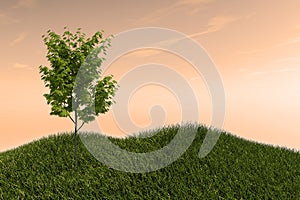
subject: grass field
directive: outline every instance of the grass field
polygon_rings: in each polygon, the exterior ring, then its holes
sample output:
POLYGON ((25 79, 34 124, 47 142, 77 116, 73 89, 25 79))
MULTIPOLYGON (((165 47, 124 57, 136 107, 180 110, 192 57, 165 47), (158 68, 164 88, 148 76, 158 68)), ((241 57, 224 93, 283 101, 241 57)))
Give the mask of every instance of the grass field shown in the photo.
MULTIPOLYGON (((5 152, 0 153, 0 199, 300 199, 300 153, 287 149, 265 145, 245 140, 234 136, 229 133, 223 132, 213 150, 204 158, 198 158, 198 152, 207 131, 206 127, 199 125, 196 137, 189 149, 177 160, 169 166, 153 172, 145 173, 127 173, 109 168, 94 158, 86 149, 78 137, 78 170, 74 171, 73 148, 73 135, 69 133, 58 134, 44 138, 5 152)), ((131 137, 124 139, 109 138, 112 142, 129 151, 140 152, 146 152, 158 149, 169 143, 179 129, 179 125, 164 127, 155 135, 147 138, 131 137)))

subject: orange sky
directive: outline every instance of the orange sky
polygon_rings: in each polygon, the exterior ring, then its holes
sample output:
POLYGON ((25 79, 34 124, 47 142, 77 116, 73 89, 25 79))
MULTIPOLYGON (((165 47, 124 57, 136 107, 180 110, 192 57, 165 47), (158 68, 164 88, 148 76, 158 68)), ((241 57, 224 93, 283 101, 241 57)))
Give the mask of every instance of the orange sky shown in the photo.
MULTIPOLYGON (((0 90, 1 94, 0 115, 0 152, 51 134, 74 130, 70 120, 49 115, 50 108, 42 95, 47 91, 42 82, 38 70, 38 65, 50 65, 46 59, 46 50, 41 37, 50 28, 61 35, 64 26, 68 26, 74 32, 78 26, 89 36, 100 30, 105 30, 106 35, 111 34, 116 35, 131 28, 154 27, 169 28, 185 34, 197 42, 206 50, 213 61, 222 79, 226 96, 226 114, 223 129, 239 136, 260 142, 300 149, 300 129, 298 125, 300 117, 300 0, 278 1, 267 0, 239 1, 232 0, 224 1, 213 0, 143 1, 69 1, 13 0, 0 2, 1 58, 0 63, 0 90)), ((117 80, 136 66, 149 63, 160 63, 172 68, 182 75, 192 87, 198 100, 200 116, 198 121, 209 125, 211 121, 211 97, 203 79, 193 70, 192 66, 179 57, 167 52, 148 50, 134 52, 122 57, 112 64, 107 72, 114 74, 117 80)), ((174 95, 164 87, 150 85, 142 88, 134 93, 128 104, 128 110, 134 122, 140 126, 147 126, 152 121, 148 111, 154 105, 162 105, 166 112, 166 123, 175 123, 180 121, 180 107, 174 95)), ((120 135, 113 120, 112 113, 110 112, 97 118, 105 131, 113 135, 120 135)))

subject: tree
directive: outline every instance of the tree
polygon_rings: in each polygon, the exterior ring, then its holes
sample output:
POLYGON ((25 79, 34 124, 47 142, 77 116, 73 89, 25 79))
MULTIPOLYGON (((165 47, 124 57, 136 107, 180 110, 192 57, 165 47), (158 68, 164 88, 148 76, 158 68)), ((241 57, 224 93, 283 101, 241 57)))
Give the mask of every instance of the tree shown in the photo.
POLYGON ((49 93, 43 95, 51 106, 51 110, 50 115, 56 115, 60 117, 69 117, 74 125, 74 153, 75 169, 77 166, 77 155, 76 151, 77 147, 76 135, 85 123, 92 121, 101 113, 106 113, 114 102, 113 97, 118 87, 117 82, 113 79, 113 75, 106 76, 99 80, 101 72, 99 67, 104 60, 107 49, 110 45, 112 35, 103 40, 103 31, 96 32, 91 38, 85 39, 85 34, 80 32, 81 28, 78 28, 75 34, 71 33, 65 26, 63 36, 61 36, 50 30, 47 31, 47 35, 42 35, 44 43, 47 47, 47 58, 50 63, 50 67, 44 66, 39 66, 41 78, 49 89, 49 93), (80 74, 78 70, 83 70, 80 74), (74 113, 73 118, 70 114, 74 113), (83 123, 78 124, 79 120, 83 123))

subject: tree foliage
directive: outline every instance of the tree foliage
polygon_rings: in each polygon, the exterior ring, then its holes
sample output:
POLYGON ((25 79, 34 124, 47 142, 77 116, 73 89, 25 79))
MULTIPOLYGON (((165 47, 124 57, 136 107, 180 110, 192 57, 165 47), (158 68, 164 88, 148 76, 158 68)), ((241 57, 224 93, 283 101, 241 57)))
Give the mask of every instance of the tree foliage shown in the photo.
POLYGON ((49 93, 42 95, 46 98, 47 104, 51 105, 51 110, 50 115, 56 115, 60 117, 69 117, 75 125, 74 140, 79 129, 85 124, 93 120, 101 113, 106 113, 114 102, 113 97, 118 86, 112 75, 106 76, 100 79, 101 71, 99 67, 105 59, 106 52, 110 45, 112 36, 103 39, 103 31, 98 31, 90 38, 85 39, 85 35, 79 27, 75 34, 71 33, 66 26, 62 35, 58 35, 54 31, 48 30, 46 35, 42 36, 44 43, 47 47, 48 52, 46 56, 48 61, 50 62, 50 66, 39 66, 41 78, 49 89, 49 93), (74 112, 73 118, 70 113, 74 112), (83 123, 78 125, 79 120, 83 123))
POLYGON ((85 40, 85 34, 80 32, 80 27, 74 35, 65 26, 65 31, 62 36, 61 36, 50 30, 47 31, 48 35, 43 35, 42 37, 47 48, 48 52, 46 57, 50 63, 50 67, 44 66, 39 66, 41 77, 45 84, 50 90, 49 94, 44 94, 48 104, 52 105, 50 115, 56 115, 60 117, 69 117, 74 123, 74 119, 70 115, 74 109, 78 111, 78 116, 82 121, 86 123, 94 119, 92 116, 107 112, 114 101, 113 102, 113 97, 117 88, 117 82, 113 79, 113 75, 106 76, 94 86, 95 92, 94 99, 90 96, 93 85, 93 81, 99 78, 101 72, 98 67, 104 61, 105 57, 99 57, 100 52, 106 56, 106 49, 110 46, 111 36, 103 40, 103 31, 95 33, 92 37, 85 40), (77 99, 73 91, 74 88, 81 92, 79 97, 84 97, 83 92, 90 97, 88 98, 77 99), (95 113, 87 112, 93 100, 95 101, 95 113), (85 74, 76 79, 80 66, 83 71, 81 74, 85 74), (84 110, 79 110, 80 106, 85 106, 84 110), (76 106, 72 105, 72 99, 76 106), (75 88, 75 79, 77 84, 75 88), (101 46, 95 46, 99 44, 101 46))

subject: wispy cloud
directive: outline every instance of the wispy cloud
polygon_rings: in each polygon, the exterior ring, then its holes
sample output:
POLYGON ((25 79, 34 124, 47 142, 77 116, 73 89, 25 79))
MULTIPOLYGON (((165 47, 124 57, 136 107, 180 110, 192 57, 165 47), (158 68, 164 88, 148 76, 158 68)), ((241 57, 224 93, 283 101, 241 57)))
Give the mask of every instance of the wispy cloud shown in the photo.
POLYGON ((34 7, 34 6, 37 1, 38 0, 19 0, 16 4, 11 7, 14 8, 30 8, 34 7))
POLYGON ((178 0, 176 3, 176 5, 193 5, 204 4, 213 2, 215 0, 178 0))
POLYGON ((251 55, 260 53, 272 50, 273 49, 283 47, 288 45, 292 45, 298 43, 300 43, 300 36, 296 37, 295 37, 288 39, 284 42, 276 43, 272 45, 268 46, 264 48, 260 48, 244 51, 238 51, 237 54, 244 55, 251 55))
POLYGON ((16 62, 18 63, 14 63, 12 64, 13 68, 20 69, 32 70, 32 69, 29 65, 25 64, 23 64, 16 62))
POLYGON ((189 35, 189 37, 197 37, 202 35, 219 31, 231 23, 240 19, 240 17, 226 16, 217 16, 212 18, 211 18, 208 23, 207 28, 206 30, 202 31, 189 35))
POLYGON ((276 62, 286 62, 295 61, 299 60, 300 62, 300 55, 297 57, 288 57, 277 59, 276 62))
POLYGON ((153 12, 142 17, 136 21, 132 22, 136 25, 152 24, 158 22, 161 18, 169 15, 173 13, 175 8, 178 6, 174 5, 174 4, 167 7, 165 7, 158 9, 153 12))
POLYGON ((178 12, 178 10, 186 8, 193 8, 193 12, 197 12, 201 7, 198 7, 200 6, 215 1, 213 0, 178 0, 173 4, 169 5, 166 7, 162 7, 151 13, 139 19, 139 20, 134 22, 135 25, 146 24, 152 24, 156 22, 157 22, 164 17, 171 15, 173 13, 178 12), (197 9, 198 10, 195 10, 195 6, 198 6, 197 9))
POLYGON ((300 72, 300 68, 298 67, 286 67, 288 68, 283 68, 276 71, 274 72, 300 72))
POLYGON ((297 43, 300 43, 300 36, 296 36, 298 37, 291 38, 286 41, 287 42, 280 43, 276 45, 278 47, 285 46, 297 43))
POLYGON ((189 9, 185 12, 190 16, 193 16, 199 13, 204 7, 202 6, 209 4, 213 2, 215 0, 178 0, 175 4, 176 7, 184 8, 185 7, 189 9))
POLYGON ((276 73, 283 73, 288 72, 293 73, 300 72, 300 68, 298 67, 286 67, 286 68, 270 69, 272 70, 257 71, 249 72, 248 75, 251 76, 263 76, 270 75, 276 73))
POLYGON ((259 48, 255 49, 242 51, 237 51, 236 53, 240 55, 251 55, 263 52, 269 49, 270 48, 259 48))
MULTIPOLYGON (((158 42, 159 43, 151 44, 155 47, 158 47, 165 48, 187 38, 195 38, 205 34, 210 34, 208 33, 216 32, 221 30, 231 23, 240 19, 242 17, 224 16, 217 16, 212 18, 208 21, 206 29, 199 32, 194 33, 184 36, 175 37, 170 39, 158 42)), ((136 56, 143 57, 156 55, 162 53, 161 51, 142 51, 138 52, 133 55, 136 56)), ((130 53, 128 56, 132 56, 130 53)))
POLYGON ((224 16, 218 16, 211 18, 208 22, 207 27, 205 30, 187 35, 184 37, 172 38, 166 41, 163 41, 158 44, 158 45, 162 46, 166 46, 171 45, 184 39, 189 38, 194 38, 207 34, 219 31, 221 30, 231 23, 239 19, 240 19, 240 17, 224 16))
POLYGON ((202 79, 202 77, 201 76, 198 76, 190 78, 191 81, 202 79))
POLYGON ((27 36, 27 33, 24 32, 20 34, 17 36, 18 37, 14 39, 10 44, 12 46, 13 46, 25 40, 27 36))
POLYGON ((19 22, 20 21, 9 16, 5 13, 0 13, 0 25, 3 25, 15 23, 19 22))
POLYGON ((137 51, 136 51, 133 53, 127 54, 122 57, 139 57, 143 58, 146 57, 153 56, 163 53, 163 50, 155 49, 145 49, 137 51))
POLYGON ((255 71, 253 72, 249 72, 248 75, 250 76, 254 76, 263 75, 268 73, 270 72, 262 71, 255 71))

